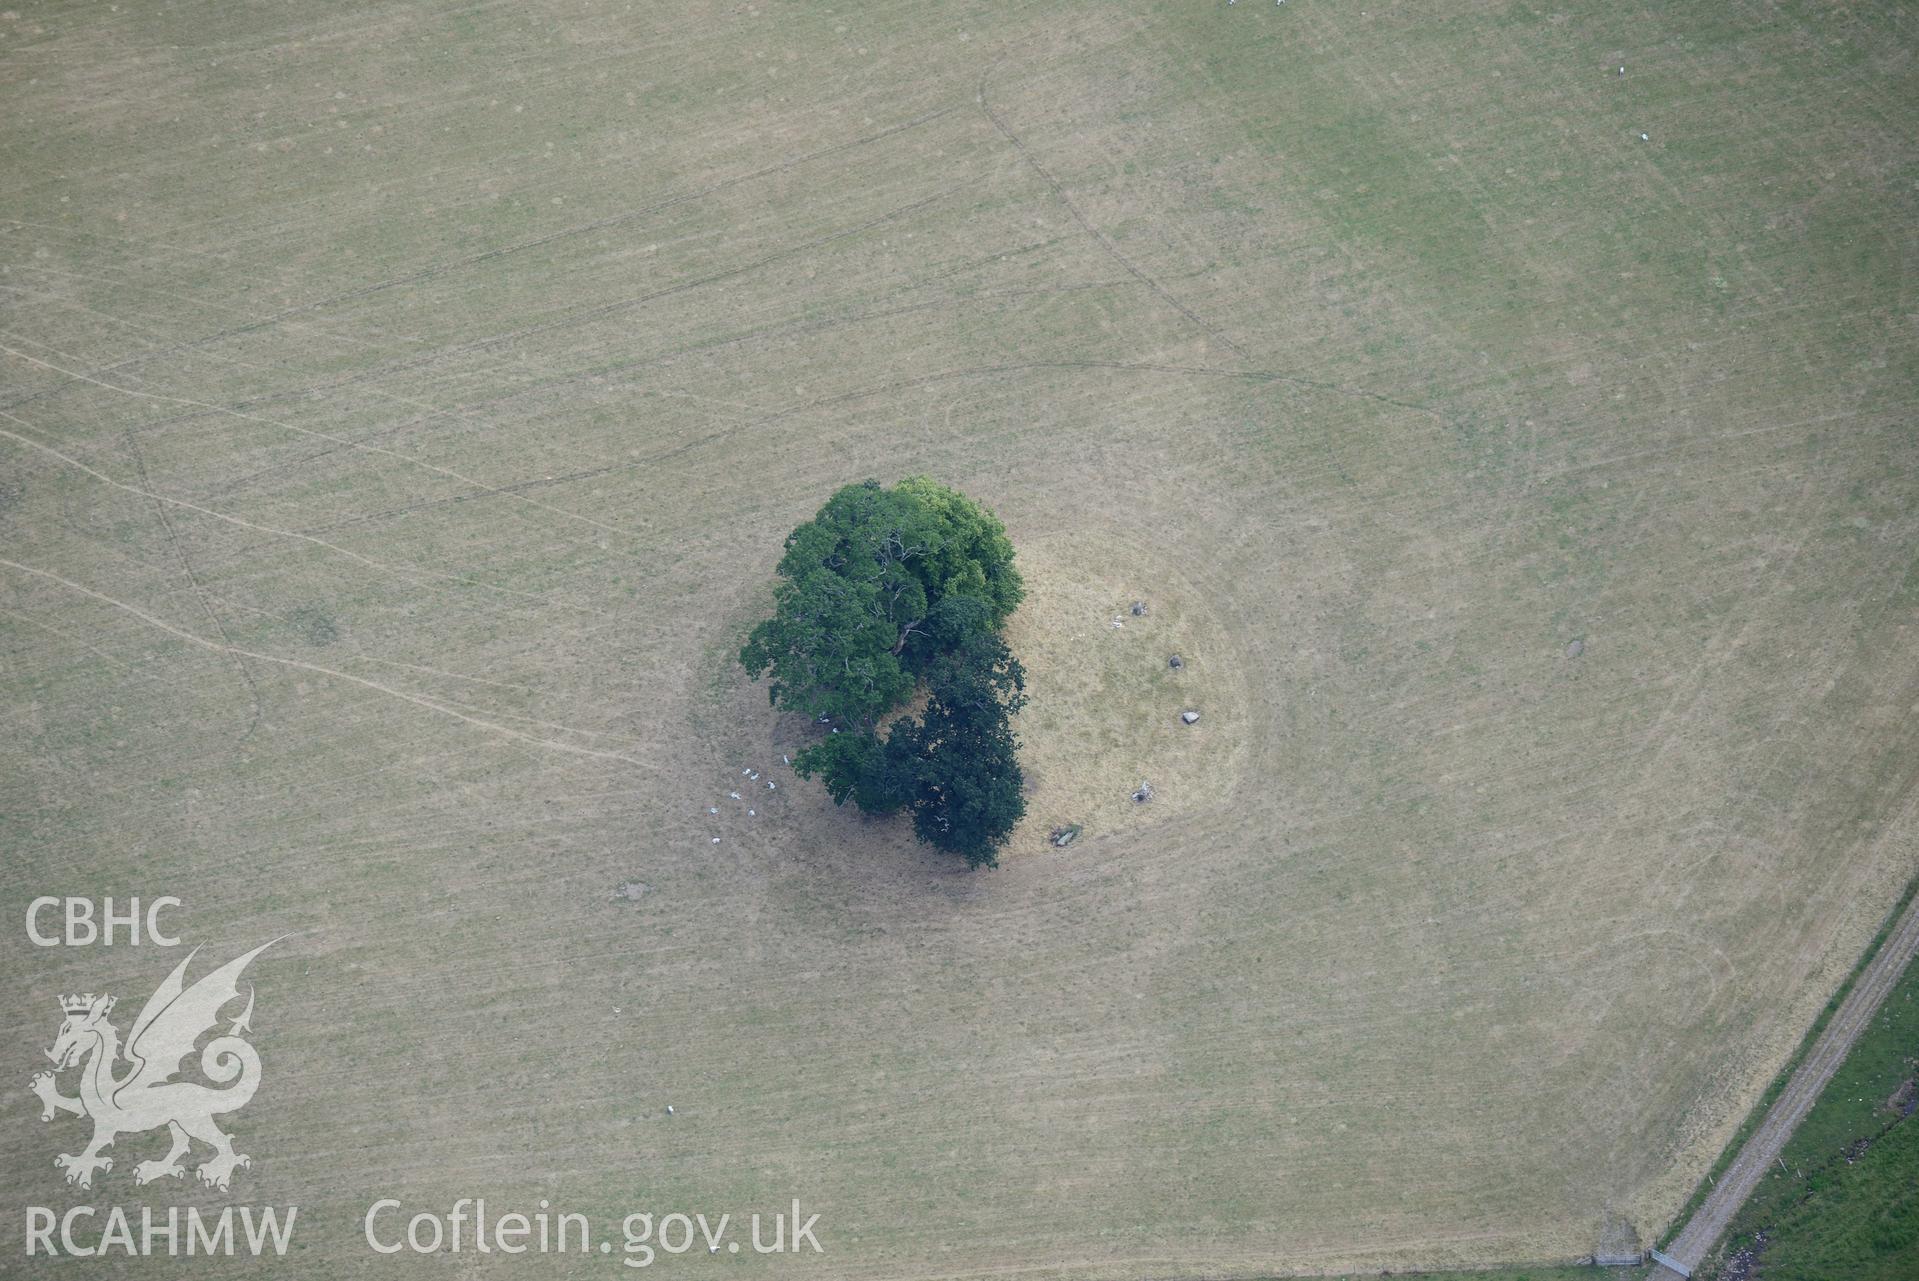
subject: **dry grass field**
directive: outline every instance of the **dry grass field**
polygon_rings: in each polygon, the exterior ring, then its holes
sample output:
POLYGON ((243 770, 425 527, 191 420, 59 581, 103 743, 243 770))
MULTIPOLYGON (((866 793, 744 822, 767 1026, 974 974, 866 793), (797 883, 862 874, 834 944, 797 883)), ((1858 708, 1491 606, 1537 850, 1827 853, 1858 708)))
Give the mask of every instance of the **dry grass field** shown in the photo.
MULTIPOLYGON (((1673 1216, 1919 866, 1919 146, 1919 10, 1817 3, 892 3, 34 4, 0 16, 0 1199, 12 1275, 23 1206, 298 1204, 297 1276, 622 1276, 617 1260, 377 1257, 359 1235, 372 1200, 580 1212, 817 1210, 824 1256, 660 1259, 669 1276, 1204 1278, 1576 1258, 1622 1221, 1649 1239, 1673 1216), (781 536, 846 481, 921 473, 966 489, 1006 520, 1031 590, 1009 633, 1030 667, 1031 814, 998 872, 970 875, 796 781, 726 799, 810 732, 773 714, 730 657, 767 603, 781 536), (130 1178, 161 1136, 123 1139, 114 1172, 80 1193, 52 1167, 82 1122, 42 1123, 28 1089, 68 991, 115 991, 129 1016, 181 952, 31 947, 19 924, 37 894, 180 896, 174 923, 208 966, 287 933, 254 967, 265 1085, 231 1127, 256 1160, 227 1194, 130 1178)), ((153 1277, 242 1275, 255 1263, 151 1260, 101 1269, 153 1277)))

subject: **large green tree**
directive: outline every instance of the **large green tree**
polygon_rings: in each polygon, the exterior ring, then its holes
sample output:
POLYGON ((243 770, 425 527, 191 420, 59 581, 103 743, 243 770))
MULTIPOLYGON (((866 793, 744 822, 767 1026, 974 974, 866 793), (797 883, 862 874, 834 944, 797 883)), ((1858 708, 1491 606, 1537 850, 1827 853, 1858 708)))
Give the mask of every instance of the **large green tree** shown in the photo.
POLYGON ((1014 551, 1001 522, 992 513, 967 496, 923 476, 906 478, 895 490, 918 501, 935 520, 936 537, 917 567, 932 604, 949 599, 964 598, 976 600, 988 608, 988 626, 999 629, 1023 598, 1023 583, 1013 565, 1014 551))
POLYGON ((969 498, 924 477, 913 477, 888 490, 873 481, 844 488, 788 538, 775 593, 775 615, 754 628, 739 658, 754 678, 771 672, 769 696, 776 705, 844 723, 795 758, 801 777, 819 777, 837 804, 851 801, 866 814, 882 815, 910 807, 918 837, 977 866, 991 866, 1025 809, 1011 718, 1025 702, 1023 671, 998 630, 1024 594, 1010 543, 998 518, 969 498), (906 699, 923 679, 929 695, 922 718, 899 717, 881 738, 880 719, 906 699))
POLYGON ((983 607, 989 626, 997 627, 1019 602, 1023 589, 1003 526, 991 513, 961 493, 917 476, 887 490, 874 480, 842 488, 811 520, 791 532, 778 571, 774 616, 755 627, 739 657, 754 678, 770 672, 769 699, 789 709, 869 730, 912 692, 916 676, 939 650, 925 635, 943 601, 974 600, 983 607))
POLYGON ((892 802, 909 787, 915 832, 922 841, 965 858, 970 867, 997 866, 997 855, 1024 814, 1023 775, 1017 759, 1018 742, 1009 722, 1025 703, 1023 669, 996 632, 973 632, 958 650, 938 660, 928 679, 931 697, 919 722, 904 717, 894 723, 880 757, 864 780, 870 793, 892 802))

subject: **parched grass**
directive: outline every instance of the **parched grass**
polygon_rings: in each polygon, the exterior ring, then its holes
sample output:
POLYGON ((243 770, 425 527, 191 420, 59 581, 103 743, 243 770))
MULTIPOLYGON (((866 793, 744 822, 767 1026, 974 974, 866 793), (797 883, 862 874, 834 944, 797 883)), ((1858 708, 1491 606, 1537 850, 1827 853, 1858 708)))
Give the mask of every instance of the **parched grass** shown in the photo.
POLYGON ((1082 841, 1129 833, 1225 804, 1246 785, 1248 723, 1259 713, 1250 705, 1240 645, 1203 590, 1173 574, 1150 551, 1134 549, 1139 569, 1127 575, 1128 551, 1082 539, 1037 542, 1020 550, 1029 595, 1008 623, 1007 639, 1027 670, 1029 702, 1015 722, 1030 777, 1027 820, 1014 840, 1030 847, 1056 826, 1077 822, 1086 828, 1082 841), (1152 784, 1152 800, 1141 805, 1130 798, 1143 781, 1152 784), (1181 719, 1188 709, 1201 713, 1192 726, 1181 719), (1136 600, 1147 607, 1142 617, 1130 612, 1136 600))
MULTIPOLYGON (((1912 432, 1919 35, 1900 5, 1454 6, 719 4, 278 8, 196 0, 170 6, 32 5, 0 20, 0 423, 71 458, 0 440, 0 903, 51 893, 180 895, 187 941, 226 955, 289 934, 258 966, 263 1092, 239 1119, 248 1202, 302 1205, 302 1276, 384 1273, 354 1231, 373 1197, 559 1204, 589 1212, 817 1205, 834 1281, 1001 1276, 1099 1281, 1475 1267, 1585 1256, 1615 1221, 1649 1237, 1669 1221, 1843 978, 1913 871, 1919 446, 1912 432), (1029 830, 998 873, 972 877, 773 771, 804 735, 730 670, 740 624, 762 613, 778 540, 843 482, 915 473, 961 486, 1003 517, 1035 589, 1012 626, 1035 696, 1018 724, 1037 777, 1029 830), (732 803, 746 768, 780 784, 732 803)), ((61 991, 115 991, 129 1009, 168 968, 144 950, 39 949, 0 931, 0 1041, 44 1046, 61 991)), ((0 1205, 68 1205, 50 1157, 72 1140, 28 1114, 0 1128, 0 1205)), ((135 1207, 195 1194, 129 1183, 124 1168, 92 1196, 135 1207)), ((556 1262, 465 1258, 484 1275, 559 1275, 556 1262)))
MULTIPOLYGON (((1651 1273, 1649 1267, 1599 1268, 1586 1264, 1552 1265, 1548 1264, 1492 1268, 1480 1270, 1440 1272, 1413 1271, 1391 1273, 1399 1281, 1641 1281, 1651 1273)), ((1335 1281, 1377 1281, 1381 1273, 1347 1274, 1335 1281)))

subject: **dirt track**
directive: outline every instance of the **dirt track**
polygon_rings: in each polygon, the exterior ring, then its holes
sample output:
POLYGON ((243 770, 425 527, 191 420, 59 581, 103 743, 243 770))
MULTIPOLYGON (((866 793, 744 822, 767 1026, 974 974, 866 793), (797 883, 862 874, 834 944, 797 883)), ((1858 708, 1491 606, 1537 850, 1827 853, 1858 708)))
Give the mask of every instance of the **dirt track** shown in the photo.
MULTIPOLYGON (((1666 1252, 1693 1270, 1697 1268, 1721 1236, 1833 1075, 1919 947, 1919 898, 1915 898, 1904 910, 1895 927, 1765 1117, 1713 1191, 1666 1252)), ((1663 1265, 1652 1275, 1657 1278, 1677 1275, 1663 1265)))

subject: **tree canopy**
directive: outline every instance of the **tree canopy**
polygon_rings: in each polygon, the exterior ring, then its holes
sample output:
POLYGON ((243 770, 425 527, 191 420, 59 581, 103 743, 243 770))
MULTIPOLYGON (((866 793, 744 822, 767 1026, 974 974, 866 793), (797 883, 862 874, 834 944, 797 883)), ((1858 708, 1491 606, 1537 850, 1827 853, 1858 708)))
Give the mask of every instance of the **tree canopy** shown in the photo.
POLYGON ((911 694, 917 676, 938 650, 925 633, 942 602, 972 600, 984 607, 986 627, 998 628, 1024 595, 1010 543, 999 520, 970 498, 925 477, 913 477, 888 490, 875 481, 844 487, 809 521, 789 534, 778 570, 774 616, 755 626, 739 658, 755 679, 770 671, 769 698, 778 706, 868 729, 911 694))
POLYGON ((883 816, 910 807, 918 839, 981 866, 996 866, 997 853, 1024 812, 1023 780, 1010 720, 1025 702, 1023 670, 998 630, 1024 595, 1003 524, 974 500, 926 477, 912 477, 887 490, 874 481, 844 487, 787 538, 775 593, 775 615, 754 628, 739 658, 754 678, 770 673, 769 697, 777 706, 842 723, 794 760, 801 777, 820 777, 837 804, 853 801, 863 813, 883 816), (923 680, 929 695, 923 716, 898 718, 880 738, 880 719, 910 697, 923 680))
POLYGON ((890 801, 909 786, 915 833, 922 841, 965 858, 972 867, 996 865, 998 852, 1025 811, 1023 776, 1016 757, 1018 743, 1008 721, 1025 704, 1023 669, 996 633, 973 632, 955 652, 939 661, 929 679, 930 699, 919 723, 905 717, 895 722, 884 746, 879 781, 880 795, 890 801))

